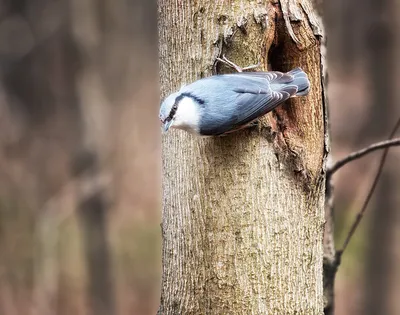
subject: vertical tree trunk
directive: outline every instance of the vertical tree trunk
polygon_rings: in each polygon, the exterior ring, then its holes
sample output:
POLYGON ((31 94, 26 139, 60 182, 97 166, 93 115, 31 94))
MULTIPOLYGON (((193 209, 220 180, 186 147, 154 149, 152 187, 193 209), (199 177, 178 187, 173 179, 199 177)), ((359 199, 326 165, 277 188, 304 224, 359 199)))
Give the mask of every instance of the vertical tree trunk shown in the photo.
POLYGON ((153 60, 157 58, 156 1, 138 1, 131 3, 124 1, 107 0, 95 1, 73 0, 71 4, 71 26, 75 44, 79 52, 82 66, 75 80, 81 113, 81 127, 82 131, 78 154, 74 161, 74 165, 79 176, 87 175, 94 178, 88 187, 82 185, 79 203, 80 218, 87 265, 89 313, 95 315, 110 315, 117 314, 115 280, 116 268, 112 267, 111 250, 109 246, 109 227, 107 219, 113 202, 116 209, 129 208, 136 222, 131 228, 130 247, 139 252, 132 275, 136 280, 135 285, 131 285, 133 303, 132 308, 133 313, 148 314, 155 313, 151 306, 145 305, 151 303, 153 292, 151 279, 144 269, 139 271, 139 267, 145 264, 151 265, 151 258, 142 251, 147 247, 155 248, 151 233, 154 212, 159 206, 157 201, 148 202, 148 199, 157 200, 158 192, 148 183, 156 184, 155 178, 156 170, 152 156, 158 153, 157 146, 158 133, 157 108, 158 98, 156 80, 156 65, 153 60), (96 187, 95 181, 111 168, 114 189, 111 193, 111 187, 96 187), (126 194, 123 189, 134 196, 128 203, 126 194), (130 179, 125 178, 128 172, 130 179), (141 290, 146 292, 145 298, 141 290))
POLYGON ((231 60, 243 66, 263 61, 264 68, 286 71, 297 66, 302 67, 309 75, 312 87, 309 97, 291 100, 261 120, 257 130, 245 130, 223 137, 197 138, 182 131, 172 131, 163 138, 163 275, 160 314, 323 314, 322 243, 324 216, 324 164, 326 156, 324 102, 320 45, 321 28, 309 0, 281 1, 278 5, 268 1, 181 1, 159 0, 159 17, 161 81, 163 97, 185 84, 210 74, 216 57, 223 52, 231 60))

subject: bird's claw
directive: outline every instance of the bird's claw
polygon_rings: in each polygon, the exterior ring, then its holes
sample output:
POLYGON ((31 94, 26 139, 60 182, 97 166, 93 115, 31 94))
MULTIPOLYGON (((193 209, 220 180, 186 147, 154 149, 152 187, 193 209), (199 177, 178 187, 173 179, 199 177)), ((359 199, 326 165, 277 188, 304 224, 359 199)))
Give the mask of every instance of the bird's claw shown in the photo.
POLYGON ((227 59, 225 55, 223 55, 222 58, 216 58, 216 60, 225 64, 234 69, 238 72, 240 73, 244 71, 253 69, 257 68, 261 65, 261 61, 257 64, 249 66, 243 68, 237 65, 228 59, 227 59))

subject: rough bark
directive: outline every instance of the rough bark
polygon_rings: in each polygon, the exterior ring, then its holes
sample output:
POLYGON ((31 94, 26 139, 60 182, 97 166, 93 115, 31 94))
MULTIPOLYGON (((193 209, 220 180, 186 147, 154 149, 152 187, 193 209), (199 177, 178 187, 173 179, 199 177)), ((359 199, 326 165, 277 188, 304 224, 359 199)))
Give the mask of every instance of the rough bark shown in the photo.
POLYGON ((224 137, 198 138, 182 131, 173 131, 163 137, 163 275, 160 314, 323 314, 322 242, 324 215, 324 164, 326 155, 324 101, 320 44, 321 28, 309 1, 282 1, 276 4, 268 1, 181 1, 159 0, 160 72, 163 96, 177 89, 183 84, 211 74, 215 58, 222 53, 239 65, 244 66, 262 61, 265 68, 285 71, 300 65, 309 75, 312 87, 309 97, 293 99, 262 119, 257 129, 240 131, 224 137))

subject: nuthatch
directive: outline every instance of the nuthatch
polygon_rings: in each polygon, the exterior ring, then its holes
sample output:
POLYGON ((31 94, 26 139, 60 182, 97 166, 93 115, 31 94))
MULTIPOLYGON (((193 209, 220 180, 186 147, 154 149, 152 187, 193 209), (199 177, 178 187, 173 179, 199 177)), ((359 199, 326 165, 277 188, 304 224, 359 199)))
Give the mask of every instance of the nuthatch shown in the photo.
POLYGON ((275 71, 265 72, 243 72, 230 74, 216 75, 198 80, 188 85, 184 86, 178 91, 168 96, 161 104, 159 117, 162 123, 165 132, 171 127, 185 130, 192 133, 204 136, 215 136, 231 132, 242 128, 258 118, 266 114, 291 97, 308 95, 310 85, 307 75, 302 69, 297 68, 289 72, 285 73, 275 71))

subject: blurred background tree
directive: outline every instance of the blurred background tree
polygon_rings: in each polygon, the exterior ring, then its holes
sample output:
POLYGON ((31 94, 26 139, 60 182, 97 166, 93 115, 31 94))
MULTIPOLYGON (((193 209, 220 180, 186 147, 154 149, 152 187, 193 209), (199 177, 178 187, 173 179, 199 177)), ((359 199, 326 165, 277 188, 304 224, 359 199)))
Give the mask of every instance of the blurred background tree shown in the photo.
POLYGON ((0 314, 97 314, 155 314, 159 302, 160 268, 160 145, 158 119, 157 25, 155 1, 87 0, 66 1, 40 0, 34 1, 16 0, 0 1, 0 126, 0 314))
MULTIPOLYGON (((400 2, 395 0, 374 1, 351 0, 323 1, 323 14, 328 36, 329 92, 333 154, 335 158, 343 157, 350 152, 387 137, 400 114, 399 73, 399 22, 400 2)), ((363 220, 343 257, 343 261, 339 269, 336 287, 336 314, 400 314, 400 309, 400 233, 400 215, 399 211, 400 201, 398 194, 400 190, 399 148, 393 147, 390 154, 374 196, 363 220)), ((345 167, 334 177, 335 183, 336 245, 340 247, 357 212, 361 207, 376 172, 380 153, 376 153, 345 167)))

